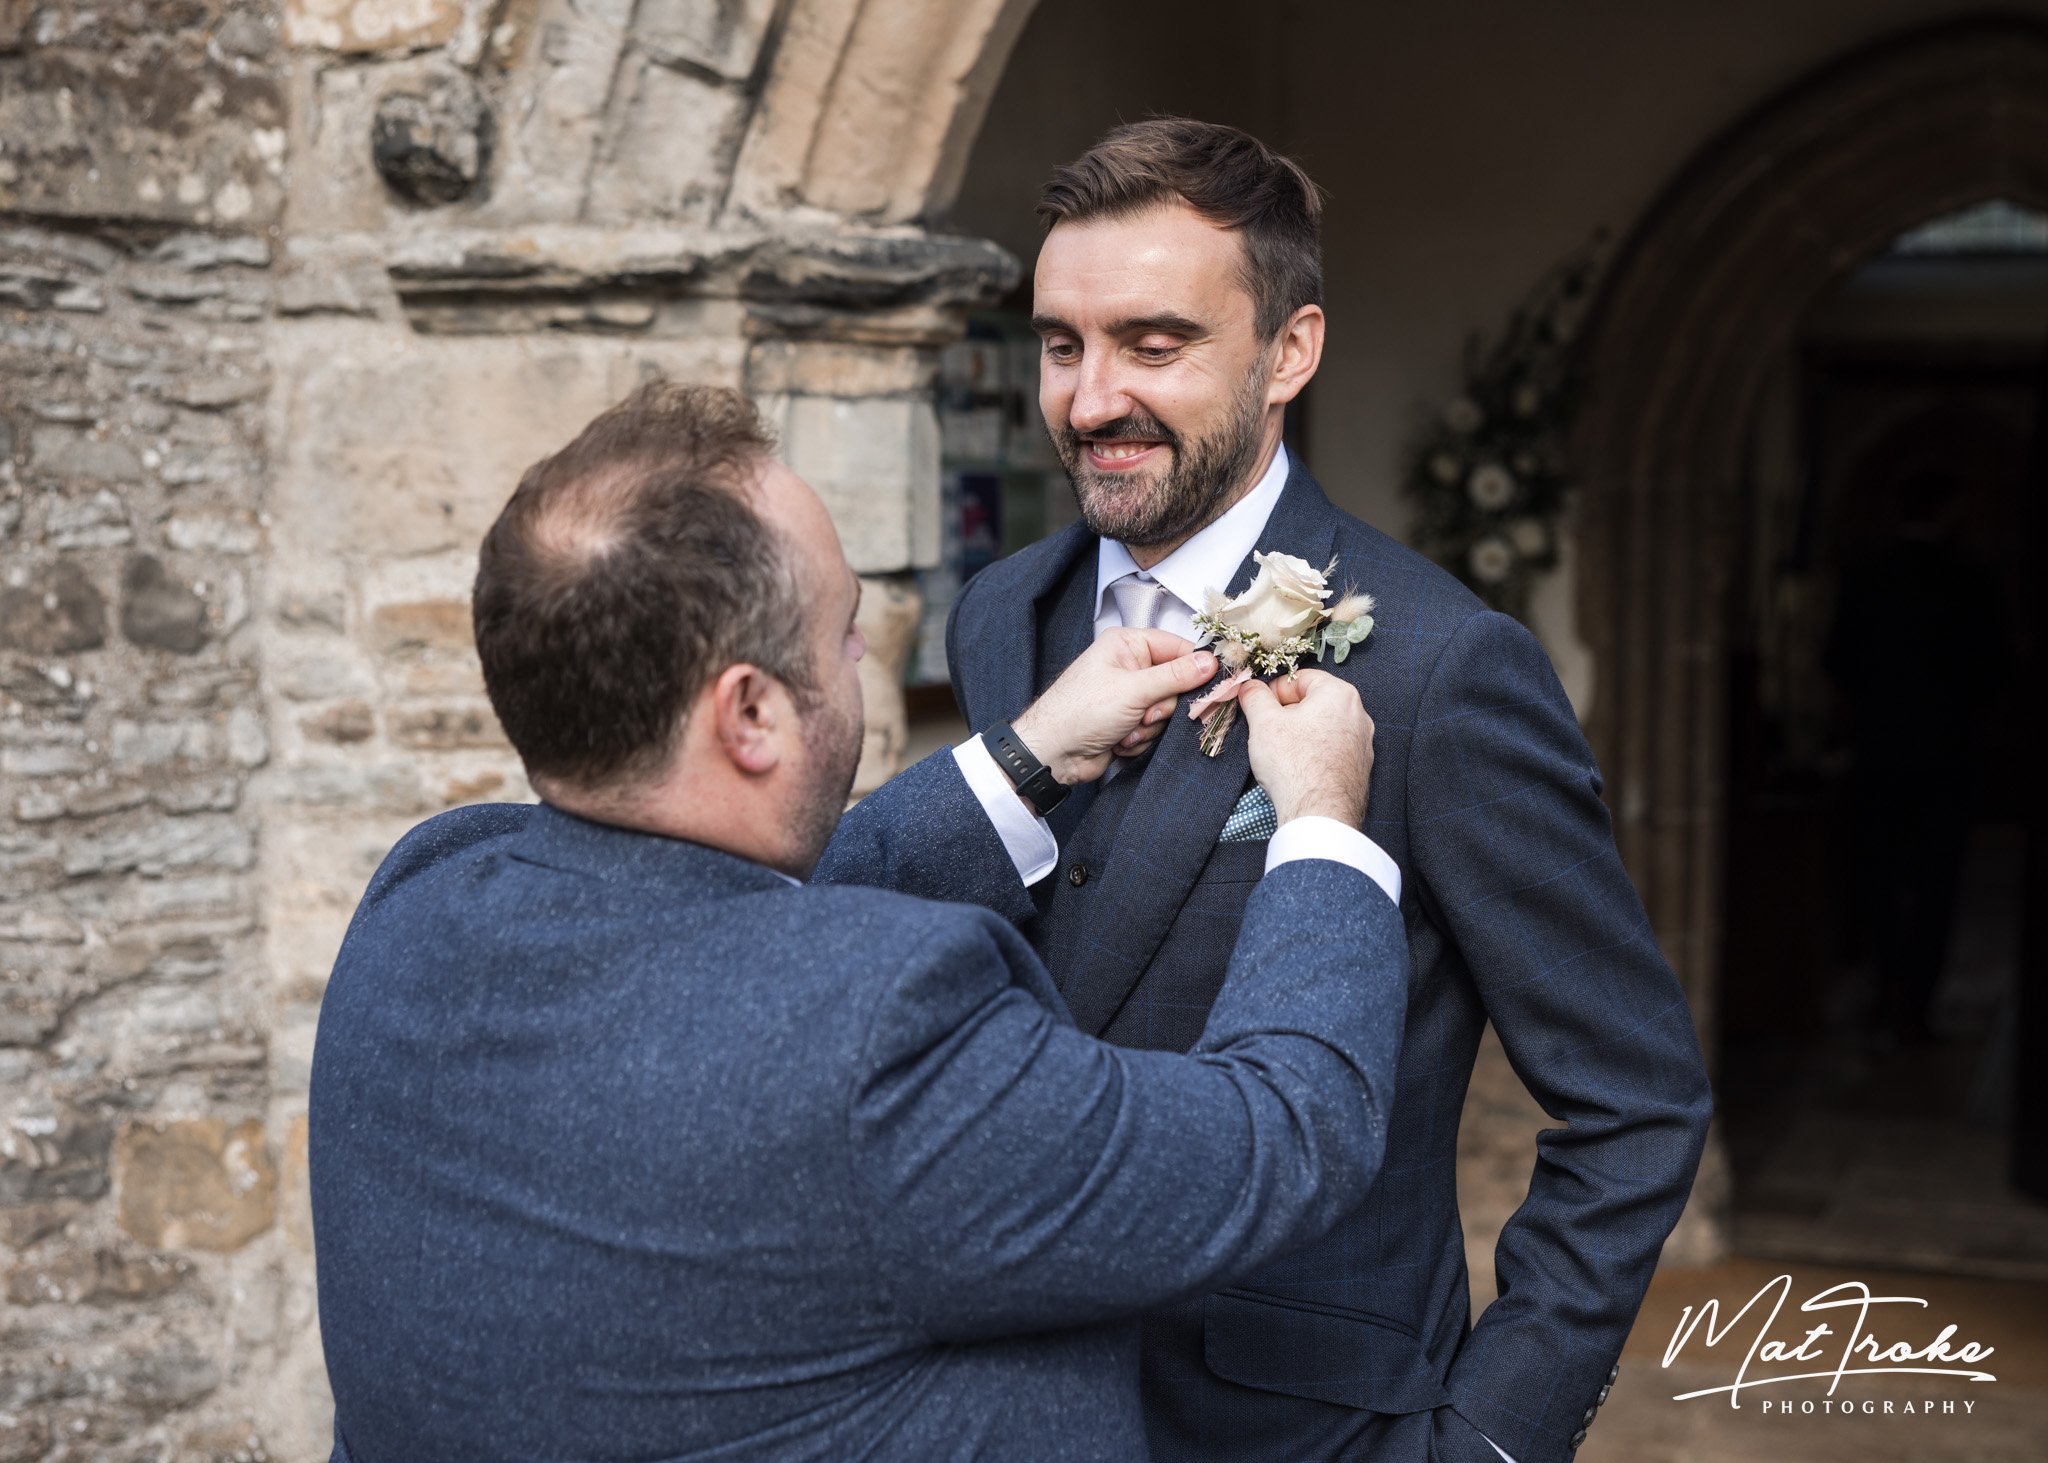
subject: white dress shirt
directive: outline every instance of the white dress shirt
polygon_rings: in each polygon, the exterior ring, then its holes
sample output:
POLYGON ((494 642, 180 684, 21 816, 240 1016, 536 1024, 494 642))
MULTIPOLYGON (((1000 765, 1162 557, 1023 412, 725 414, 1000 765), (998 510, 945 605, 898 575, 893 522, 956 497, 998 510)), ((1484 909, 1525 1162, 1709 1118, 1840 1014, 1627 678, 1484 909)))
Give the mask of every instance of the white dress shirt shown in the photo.
MULTIPOLYGON (((1255 547, 1286 482, 1290 464, 1284 447, 1279 447, 1265 474, 1247 495, 1152 568, 1150 575, 1170 592, 1159 627, 1193 641, 1193 615, 1207 590, 1225 591, 1239 566, 1255 547)), ((1034 884, 1052 872, 1058 861, 1058 844, 1045 820, 1030 815, 994 758, 976 735, 953 749, 958 767, 995 827, 1026 886, 1034 884)), ((1266 871, 1298 858, 1324 858, 1348 865, 1371 877, 1398 906, 1402 875, 1392 859, 1360 831, 1332 818, 1302 817, 1283 824, 1267 844, 1266 871)), ((1117 578, 1140 571, 1126 548, 1119 542, 1103 539, 1098 550, 1096 636, 1122 623, 1110 586, 1117 578)))

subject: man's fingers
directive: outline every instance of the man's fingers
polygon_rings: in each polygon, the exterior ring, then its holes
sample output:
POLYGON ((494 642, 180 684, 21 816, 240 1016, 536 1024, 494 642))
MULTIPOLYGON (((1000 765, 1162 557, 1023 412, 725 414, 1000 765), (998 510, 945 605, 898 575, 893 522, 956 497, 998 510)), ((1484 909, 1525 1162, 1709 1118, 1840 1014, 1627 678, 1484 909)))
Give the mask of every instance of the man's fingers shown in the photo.
POLYGON ((1279 704, 1272 686, 1260 680, 1254 679, 1248 681, 1240 688, 1237 699, 1249 727, 1256 725, 1260 719, 1277 711, 1279 704))
POLYGON ((1279 677, 1271 683, 1277 701, 1284 706, 1298 704, 1308 693, 1308 687, 1301 682, 1299 677, 1302 673, 1297 672, 1295 675, 1279 677))
MULTIPOLYGON (((1196 651, 1134 673, 1139 694, 1137 698, 1147 703, 1177 700, 1180 695, 1204 685, 1216 673, 1216 659, 1209 651, 1196 651)), ((1170 639, 1185 647, 1186 643, 1168 635, 1170 639)), ((1160 633, 1148 631, 1147 635, 1160 633)))
POLYGON ((1127 629, 1126 633, 1141 638, 1149 655, 1151 665, 1162 665, 1185 656, 1195 648, 1192 642, 1180 636, 1155 628, 1127 629))
POLYGON ((1135 753, 1154 741, 1163 733, 1164 723, 1141 726, 1123 738, 1114 749, 1118 755, 1127 755, 1135 753))

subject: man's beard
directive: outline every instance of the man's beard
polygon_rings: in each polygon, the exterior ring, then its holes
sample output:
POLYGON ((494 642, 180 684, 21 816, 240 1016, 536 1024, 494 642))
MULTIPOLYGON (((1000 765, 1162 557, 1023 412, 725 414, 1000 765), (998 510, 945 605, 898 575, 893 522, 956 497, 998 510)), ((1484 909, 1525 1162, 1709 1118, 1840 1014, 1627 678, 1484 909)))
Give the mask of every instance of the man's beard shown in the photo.
POLYGON ((830 841, 845 809, 858 768, 866 727, 861 702, 855 699, 849 713, 820 691, 812 704, 800 707, 803 718, 801 733, 806 750, 808 788, 799 814, 801 847, 806 875, 830 841))
POLYGON ((1082 435, 1068 425, 1049 431, 1070 481, 1085 525, 1098 536, 1131 546, 1147 548, 1182 542, 1218 516, 1253 466, 1260 449, 1266 408, 1264 371, 1255 367, 1219 429, 1190 443, 1146 414, 1133 414, 1082 435), (1086 444, 1133 440, 1160 441, 1170 453, 1170 465, 1162 479, 1148 485, 1127 474, 1098 473, 1086 460, 1086 444))

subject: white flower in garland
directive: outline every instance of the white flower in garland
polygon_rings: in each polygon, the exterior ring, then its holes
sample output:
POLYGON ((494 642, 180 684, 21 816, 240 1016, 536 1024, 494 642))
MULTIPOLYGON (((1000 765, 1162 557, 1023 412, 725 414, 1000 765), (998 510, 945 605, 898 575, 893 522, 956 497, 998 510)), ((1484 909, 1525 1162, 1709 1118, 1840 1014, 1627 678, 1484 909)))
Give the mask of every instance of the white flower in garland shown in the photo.
POLYGON ((1489 462, 1475 469, 1467 483, 1468 492, 1474 504, 1483 510, 1491 512, 1505 508, 1516 496, 1517 484, 1513 476, 1501 464, 1489 462))
POLYGON ((1512 388, 1511 407, 1516 416, 1525 420, 1535 418, 1542 409, 1542 392, 1532 383, 1524 381, 1512 388))
POLYGON ((1505 540, 1495 536, 1482 539, 1472 547, 1468 562, 1474 577, 1485 584, 1498 584, 1504 582, 1514 570, 1515 552, 1505 540))
POLYGON ((1523 558, 1532 559, 1540 557, 1550 548, 1550 537, 1548 528, 1544 521, 1535 517, 1523 517, 1512 521, 1508 528, 1508 538, 1515 552, 1523 558))
POLYGON ((1428 464, 1429 471, 1438 482, 1446 486, 1454 485, 1462 474, 1462 463, 1457 455, 1448 451, 1438 451, 1430 456, 1428 464))

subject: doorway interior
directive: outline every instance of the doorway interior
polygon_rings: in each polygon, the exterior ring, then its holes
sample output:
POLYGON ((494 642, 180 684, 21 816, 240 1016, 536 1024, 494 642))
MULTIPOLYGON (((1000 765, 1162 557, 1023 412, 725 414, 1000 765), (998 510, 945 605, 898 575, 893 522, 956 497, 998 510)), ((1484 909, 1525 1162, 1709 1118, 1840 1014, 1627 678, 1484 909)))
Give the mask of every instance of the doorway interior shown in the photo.
POLYGON ((2026 621, 2030 580, 2042 546, 2034 503, 2048 422, 2048 217, 1996 199, 1912 229, 1808 309, 1755 409, 1738 506, 1727 624, 1725 821, 1718 1081, 1731 1184, 1731 1243, 1738 1254, 2048 1279, 2048 1206, 2015 1185, 2014 1151, 2032 732, 2021 688, 2032 683, 2038 651, 2026 621))

